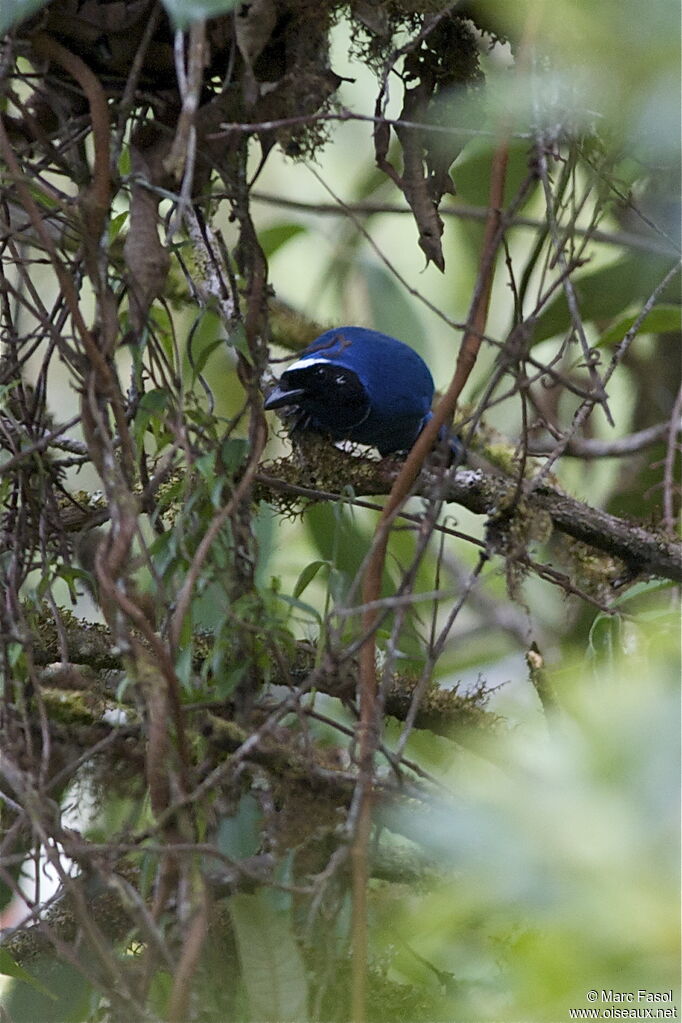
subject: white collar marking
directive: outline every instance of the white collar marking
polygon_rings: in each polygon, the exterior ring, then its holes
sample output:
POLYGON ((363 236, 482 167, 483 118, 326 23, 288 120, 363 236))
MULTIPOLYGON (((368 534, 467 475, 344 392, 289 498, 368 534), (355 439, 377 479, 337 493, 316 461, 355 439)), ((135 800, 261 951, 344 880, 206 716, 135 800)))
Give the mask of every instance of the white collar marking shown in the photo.
POLYGON ((329 365, 334 361, 328 358, 311 355, 300 359, 288 367, 287 371, 294 370, 316 364, 322 364, 329 365))

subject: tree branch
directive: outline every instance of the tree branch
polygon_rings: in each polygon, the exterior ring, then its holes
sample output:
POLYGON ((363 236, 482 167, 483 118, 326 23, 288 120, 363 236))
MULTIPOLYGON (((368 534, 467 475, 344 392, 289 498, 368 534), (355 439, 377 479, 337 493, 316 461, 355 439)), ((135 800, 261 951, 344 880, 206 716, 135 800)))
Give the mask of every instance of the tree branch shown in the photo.
MULTIPOLYGON (((563 493, 557 488, 544 484, 536 489, 526 500, 523 514, 547 513, 555 529, 604 553, 622 560, 633 574, 656 576, 678 582, 682 580, 682 545, 664 532, 645 527, 595 508, 563 493)), ((517 482, 506 477, 483 473, 477 470, 459 469, 439 491, 445 503, 459 504, 473 512, 495 518, 503 508, 506 515, 513 515, 517 482)), ((266 498, 278 493, 315 501, 328 500, 349 501, 348 496, 334 491, 340 475, 338 462, 334 472, 326 473, 316 463, 315 476, 320 489, 306 486, 306 473, 299 465, 287 459, 263 467, 256 479, 261 488, 259 496, 266 498)), ((351 489, 356 496, 385 494, 397 474, 398 465, 387 460, 378 463, 359 458, 355 459, 339 454, 344 460, 343 478, 346 490, 351 489)), ((428 497, 433 492, 433 480, 430 472, 425 472, 413 491, 414 496, 428 497)))
MULTIPOLYGON (((585 460, 613 457, 624 457, 650 447, 670 434, 674 436, 682 430, 682 421, 678 419, 667 420, 625 436, 609 440, 604 440, 596 438, 572 437, 563 454, 585 460)), ((555 442, 531 443, 527 454, 534 456, 550 455, 555 446, 555 442)))

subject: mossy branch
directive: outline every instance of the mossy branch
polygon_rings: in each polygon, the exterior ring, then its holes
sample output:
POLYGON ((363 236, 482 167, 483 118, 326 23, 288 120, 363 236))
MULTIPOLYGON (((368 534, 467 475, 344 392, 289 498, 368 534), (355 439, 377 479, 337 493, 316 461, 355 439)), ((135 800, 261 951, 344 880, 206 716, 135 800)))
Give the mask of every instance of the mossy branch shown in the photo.
MULTIPOLYGON (((593 507, 563 493, 557 487, 542 485, 529 496, 523 514, 547 514, 555 530, 622 561, 625 567, 624 575, 657 577, 682 582, 682 544, 668 533, 642 526, 593 507)), ((388 459, 379 462, 335 452, 316 461, 313 467, 303 467, 293 459, 282 459, 263 466, 257 480, 260 496, 273 502, 348 500, 349 490, 357 497, 387 494, 400 466, 388 459), (345 494, 338 493, 338 483, 342 468, 345 494)), ((518 509, 518 485, 516 479, 467 469, 460 469, 441 480, 431 472, 423 473, 413 491, 414 496, 433 497, 435 486, 445 503, 458 504, 477 514, 486 515, 493 522, 501 517, 511 520, 518 509)))
MULTIPOLYGON (((103 710, 111 706, 102 694, 114 695, 124 668, 123 661, 112 647, 111 638, 105 626, 77 618, 68 611, 60 610, 69 659, 68 663, 62 663, 58 629, 51 611, 45 607, 44 612, 35 614, 33 655, 35 663, 44 667, 42 678, 51 715, 61 722, 81 726, 101 724, 103 710), (101 694, 101 698, 93 700, 94 694, 101 694)), ((499 720, 496 715, 484 709, 490 692, 482 685, 462 695, 457 688, 445 691, 434 686, 423 696, 414 726, 447 737, 456 737, 469 728, 482 731, 494 730, 499 720)), ((356 665, 352 664, 315 675, 315 690, 345 700, 353 700, 356 687, 356 665)), ((409 675, 394 673, 385 695, 385 713, 400 720, 406 720, 416 681, 409 675)), ((315 649, 307 642, 300 642, 289 673, 273 679, 274 684, 297 687, 304 685, 315 665, 315 649)), ((204 659, 211 656, 211 636, 201 632, 196 638, 195 670, 200 670, 204 659)))

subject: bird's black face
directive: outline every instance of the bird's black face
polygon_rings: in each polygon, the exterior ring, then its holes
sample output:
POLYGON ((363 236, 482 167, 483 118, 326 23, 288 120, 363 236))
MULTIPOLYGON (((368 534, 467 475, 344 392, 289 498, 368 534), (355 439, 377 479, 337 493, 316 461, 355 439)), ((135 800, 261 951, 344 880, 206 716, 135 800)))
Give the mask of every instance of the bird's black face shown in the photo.
POLYGON ((288 406, 302 412, 301 428, 311 427, 328 433, 335 438, 347 437, 350 431, 368 416, 370 405, 368 395, 355 372, 330 362, 316 361, 308 365, 304 364, 283 373, 278 386, 267 398, 264 404, 265 410, 288 406))

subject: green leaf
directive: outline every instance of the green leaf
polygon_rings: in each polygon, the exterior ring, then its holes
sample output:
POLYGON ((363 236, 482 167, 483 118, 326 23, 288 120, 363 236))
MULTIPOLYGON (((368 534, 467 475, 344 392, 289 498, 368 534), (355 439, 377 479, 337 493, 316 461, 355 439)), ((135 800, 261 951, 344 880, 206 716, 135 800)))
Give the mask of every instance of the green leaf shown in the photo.
POLYGON ((48 0, 3 0, 0 10, 0 35, 4 35, 10 29, 35 13, 45 6, 48 0))
POLYGON ((173 566, 178 555, 179 538, 175 531, 171 530, 155 538, 151 544, 149 550, 153 563, 155 571, 163 577, 169 568, 173 566))
MULTIPOLYGON (((357 519, 347 505, 340 502, 335 505, 314 505, 306 511, 305 524, 318 554, 329 564, 329 591, 335 601, 343 601, 347 592, 359 574, 365 554, 370 546, 372 535, 362 518, 357 519)), ((396 591, 392 581, 390 565, 386 566, 383 576, 382 597, 396 591)))
POLYGON ((373 325, 378 329, 400 339, 414 347, 419 347, 419 342, 424 336, 424 327, 415 313, 413 303, 407 297, 402 286, 398 284, 393 274, 382 264, 367 261, 362 263, 361 274, 366 287, 373 325))
POLYGON ((222 468, 227 475, 233 475, 242 466, 246 459, 249 449, 248 441, 244 438, 235 438, 231 437, 226 439, 221 446, 221 462, 222 468))
POLYGON ((237 894, 230 899, 230 909, 245 985, 249 1000, 252 1020, 296 1023, 308 1018, 306 974, 300 951, 294 937, 290 915, 273 907, 271 893, 260 890, 254 894, 237 894))
POLYGON ((188 341, 186 352, 187 362, 191 370, 193 380, 203 373, 207 363, 214 352, 227 349, 227 344, 224 334, 224 330, 218 315, 212 308, 207 308, 200 311, 189 332, 188 341))
MULTIPOLYGON (((9 668, 16 669, 20 662, 24 654, 24 648, 21 643, 15 641, 8 643, 6 648, 7 654, 9 668)), ((0 972, 3 972, 1 968, 0 972)))
POLYGON ((141 399, 135 416, 134 427, 134 433, 137 445, 141 443, 144 435, 153 420, 159 420, 167 407, 169 400, 169 393, 163 389, 157 388, 144 393, 141 399))
POLYGON ((210 357, 215 350, 222 348, 225 344, 225 339, 220 335, 204 346, 192 366, 195 379, 202 373, 210 357))
POLYGON ((224 478, 222 472, 218 470, 217 463, 217 451, 210 451, 200 457, 195 461, 195 466, 203 478, 207 486, 208 495, 214 508, 220 507, 222 502, 222 497, 224 485, 224 478))
POLYGON ((152 415, 158 415, 164 411, 168 403, 169 396, 167 390, 160 388, 156 388, 145 393, 142 397, 139 404, 139 409, 152 415))
POLYGON ((612 666, 618 657, 622 655, 623 641, 623 625, 620 618, 600 613, 595 618, 590 628, 588 638, 587 656, 600 667, 604 665, 612 666))
POLYGON ((293 597, 298 599, 318 573, 321 568, 330 564, 324 560, 315 560, 307 565, 302 571, 299 576, 293 590, 293 597))
POLYGON ((76 583, 81 582, 90 587, 94 585, 94 576, 89 572, 74 566, 64 564, 59 567, 55 574, 57 578, 61 578, 67 584, 72 599, 77 598, 78 594, 76 583))
POLYGON ((359 573, 364 555, 369 546, 370 538, 368 531, 359 529, 352 514, 341 505, 335 507, 319 504, 308 509, 305 520, 306 527, 321 558, 342 571, 352 580, 359 573))
MULTIPOLYGON (((647 299, 669 268, 669 262, 658 258, 643 258, 641 254, 632 253, 612 264, 581 276, 576 275, 572 278, 581 316, 584 321, 607 321, 616 316, 622 317, 623 311, 632 307, 633 302, 647 299)), ((534 343, 567 331, 572 323, 565 295, 563 291, 545 309, 536 322, 534 333, 534 343)))
POLYGON ((176 673, 183 689, 188 690, 191 688, 193 680, 193 657, 192 630, 193 622, 191 613, 187 613, 184 618, 178 639, 179 652, 175 664, 176 673))
POLYGON ((131 172, 131 162, 130 147, 125 145, 121 152, 118 163, 118 169, 120 177, 127 177, 131 172))
MULTIPOLYGON (((653 594, 659 594, 663 591, 672 590, 673 584, 670 580, 656 580, 652 579, 647 581, 634 584, 629 589, 614 600, 614 606, 621 608, 625 608, 634 601, 644 596, 649 596, 653 594)), ((667 608, 663 609, 667 612, 667 608)))
POLYGON ((28 984, 42 994, 56 1001, 57 999, 55 995, 39 981, 13 960, 6 949, 0 948, 0 974, 14 978, 28 984))
MULTIPOLYGON (((461 201, 485 208, 489 202, 491 166, 497 143, 495 139, 488 137, 479 137, 473 139, 465 145, 452 166, 451 173, 457 192, 457 196, 461 201)), ((522 139, 510 143, 508 164, 505 179, 505 203, 510 202, 529 173, 529 144, 522 139)), ((524 203, 528 203, 533 193, 532 189, 524 203)))
POLYGON ((248 342, 243 324, 239 323, 229 333, 226 339, 228 346, 233 348, 242 354, 246 359, 250 358, 250 352, 248 342))
POLYGON ((259 240, 264 253, 268 260, 282 247, 294 237, 302 233, 306 233, 307 229, 304 225, 295 223, 282 223, 262 230, 259 234, 259 240))
POLYGON ((163 1017, 167 1016, 169 1009, 170 999, 173 986, 173 977, 166 971, 162 970, 158 970, 152 974, 148 997, 150 1007, 158 1016, 163 1017))
POLYGON ((240 0, 163 0, 163 4, 175 28, 186 29, 191 23, 228 13, 236 7, 240 0))
POLYGON ((195 467, 199 472, 206 482, 211 483, 214 481, 216 474, 216 458, 217 456, 215 451, 210 451, 196 459, 195 463, 195 467))
MULTIPOLYGON (((656 334, 680 331, 682 327, 682 311, 679 305, 661 305, 653 308, 645 317, 639 327, 639 334, 645 334, 649 333, 656 334)), ((603 333, 596 347, 612 346, 618 343, 632 327, 638 317, 633 315, 622 319, 603 333)))
POLYGON ((313 606, 294 597, 286 594, 279 594, 278 599, 288 606, 297 610, 310 617, 320 625, 322 621, 320 613, 313 606))
POLYGON ((262 844, 261 827, 263 814, 255 798, 250 793, 241 797, 235 814, 221 819, 219 824, 217 838, 217 847, 222 854, 234 860, 241 860, 256 854, 262 844))
POLYGON ((110 242, 115 240, 129 217, 128 211, 124 211, 112 217, 109 224, 109 238, 110 242))
POLYGON ((215 694, 218 699, 223 700, 229 699, 245 676, 249 667, 248 663, 240 663, 230 669, 222 663, 224 652, 223 648, 217 648, 214 654, 212 666, 214 671, 215 681, 215 694))

